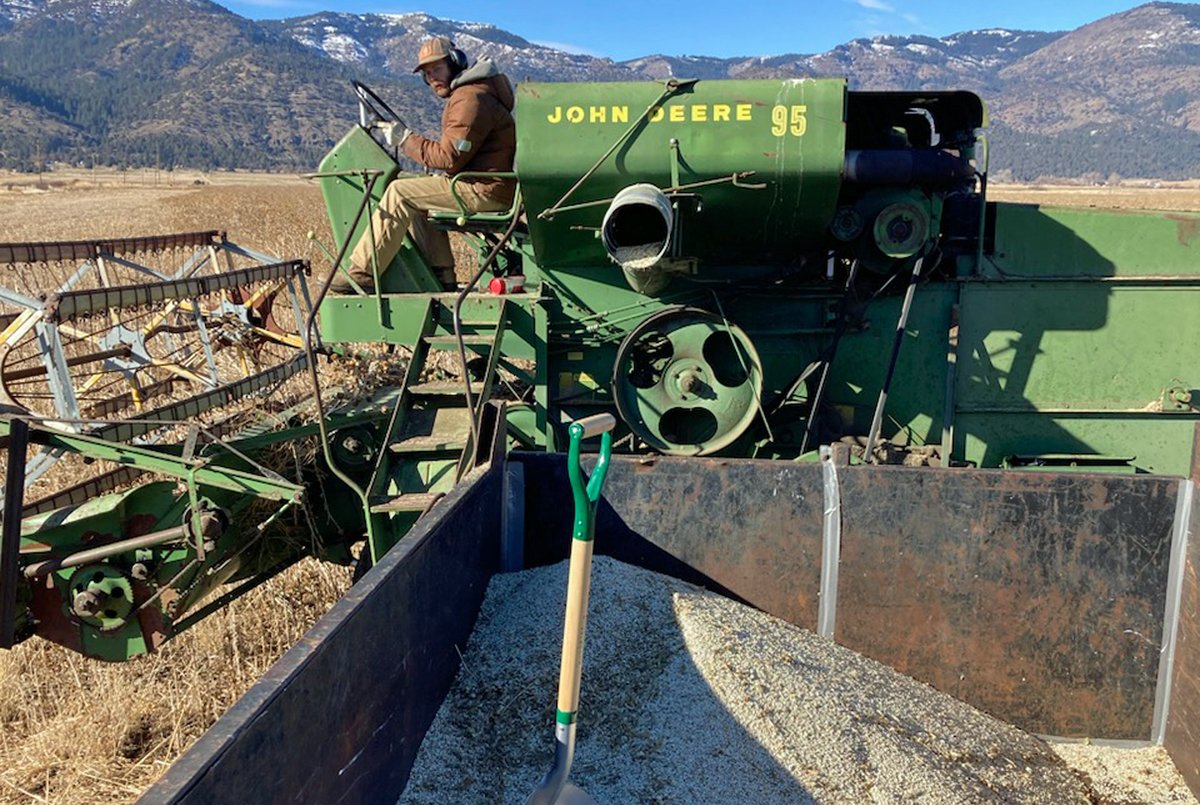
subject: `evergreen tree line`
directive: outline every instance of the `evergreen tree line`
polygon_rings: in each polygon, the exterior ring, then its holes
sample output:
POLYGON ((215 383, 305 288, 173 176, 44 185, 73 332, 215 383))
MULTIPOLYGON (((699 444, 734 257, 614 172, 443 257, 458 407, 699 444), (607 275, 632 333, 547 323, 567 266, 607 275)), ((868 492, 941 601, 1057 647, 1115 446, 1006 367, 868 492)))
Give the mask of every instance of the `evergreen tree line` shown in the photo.
POLYGON ((1011 180, 1026 182, 1049 177, 1076 178, 1088 176, 1182 180, 1200 177, 1200 134, 1172 126, 1148 124, 1140 127, 1121 127, 1102 130, 1092 134, 1088 128, 1050 136, 1021 132, 994 121, 988 132, 991 156, 989 166, 993 175, 1002 172, 1011 180))

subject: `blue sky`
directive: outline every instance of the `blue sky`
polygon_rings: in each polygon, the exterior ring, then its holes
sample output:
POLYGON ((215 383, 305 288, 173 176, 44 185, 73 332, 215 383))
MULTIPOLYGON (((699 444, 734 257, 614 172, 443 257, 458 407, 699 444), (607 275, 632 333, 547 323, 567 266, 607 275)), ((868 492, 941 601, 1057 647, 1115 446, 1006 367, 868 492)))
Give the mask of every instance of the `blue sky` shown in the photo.
POLYGON ((601 0, 589 4, 542 0, 515 2, 464 0, 441 4, 395 0, 242 0, 238 2, 218 1, 236 13, 255 19, 275 19, 324 11, 341 11, 354 13, 423 11, 437 17, 489 23, 539 43, 621 60, 650 54, 730 56, 820 52, 851 39, 886 34, 915 34, 942 36, 961 31, 996 27, 1046 31, 1072 29, 1110 14, 1140 6, 1145 0, 994 0, 987 2, 963 2, 959 0, 787 0, 771 2, 715 0, 601 0))

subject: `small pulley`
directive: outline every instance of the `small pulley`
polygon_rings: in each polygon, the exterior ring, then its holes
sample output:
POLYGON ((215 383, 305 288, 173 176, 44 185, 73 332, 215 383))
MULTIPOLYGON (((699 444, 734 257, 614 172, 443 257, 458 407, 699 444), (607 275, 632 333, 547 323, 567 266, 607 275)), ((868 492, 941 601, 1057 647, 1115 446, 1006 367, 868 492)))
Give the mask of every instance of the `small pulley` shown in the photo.
POLYGON ((368 425, 356 425, 339 429, 330 438, 333 459, 341 469, 352 474, 368 472, 376 465, 379 449, 379 437, 374 428, 368 425))
POLYGON ((929 253, 937 242, 941 205, 940 201, 916 188, 899 190, 885 187, 868 189, 855 203, 840 207, 831 219, 830 232, 835 238, 848 246, 849 250, 864 268, 878 273, 889 274, 903 269, 909 259, 929 253))
POLYGON ((630 332, 620 346, 616 356, 612 388, 619 413, 630 430, 654 449, 669 455, 699 456, 717 452, 741 436, 759 414, 762 384, 762 365, 754 346, 743 330, 704 310, 674 306, 648 317, 630 332))
POLYGON ((79 622, 96 628, 103 632, 115 630, 125 624, 133 611, 134 593, 131 581, 121 570, 106 564, 85 565, 73 573, 69 582, 70 600, 68 615, 79 622))

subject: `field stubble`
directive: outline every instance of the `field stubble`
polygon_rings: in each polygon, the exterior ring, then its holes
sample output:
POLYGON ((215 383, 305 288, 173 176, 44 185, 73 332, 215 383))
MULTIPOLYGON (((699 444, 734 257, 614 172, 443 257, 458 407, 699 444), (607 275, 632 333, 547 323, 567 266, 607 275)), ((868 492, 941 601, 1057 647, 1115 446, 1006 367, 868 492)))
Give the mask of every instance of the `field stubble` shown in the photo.
MULTIPOLYGON (((35 638, 0 656, 0 802, 52 801, 58 803, 124 802, 134 800, 286 651, 349 586, 349 570, 305 560, 174 640, 157 654, 117 666, 89 660, 35 638)), ((329 264, 306 236, 311 230, 327 245, 332 240, 317 185, 294 176, 229 173, 70 171, 43 175, 0 174, 0 242, 102 238, 214 229, 227 231, 232 241, 285 258, 309 258, 319 280, 329 264)), ((1200 184, 1158 188, 993 186, 991 197, 1033 203, 1142 209, 1200 210, 1200 184)), ((469 253, 461 243, 454 244, 461 278, 468 268, 469 253)))

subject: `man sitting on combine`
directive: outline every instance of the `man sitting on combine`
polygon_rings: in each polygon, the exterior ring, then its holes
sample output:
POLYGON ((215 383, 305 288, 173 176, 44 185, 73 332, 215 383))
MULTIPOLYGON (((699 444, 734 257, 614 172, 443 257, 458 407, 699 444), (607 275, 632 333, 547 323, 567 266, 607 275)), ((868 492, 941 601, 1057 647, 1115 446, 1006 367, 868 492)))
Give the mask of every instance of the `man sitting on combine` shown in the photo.
MULTIPOLYGON (((445 290, 456 290, 454 262, 446 232, 432 227, 426 215, 429 210, 455 211, 459 208, 451 192, 449 178, 460 172, 512 171, 516 145, 515 127, 513 118, 514 94, 511 83, 487 57, 468 67, 468 57, 445 36, 428 39, 420 49, 416 68, 437 96, 446 100, 440 140, 430 140, 405 128, 398 140, 394 132, 385 130, 389 144, 398 145, 407 157, 446 174, 394 179, 387 188, 372 219, 375 254, 381 274, 400 250, 406 232, 410 231, 417 246, 445 290)), ((468 212, 495 212, 510 208, 516 186, 512 179, 466 178, 455 185, 468 212)), ((349 274, 365 291, 373 292, 372 247, 366 229, 350 255, 349 274)), ((353 287, 340 272, 329 287, 336 293, 350 293, 353 287)))

